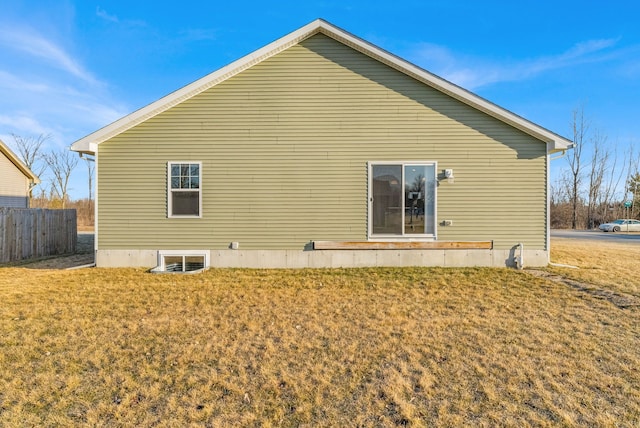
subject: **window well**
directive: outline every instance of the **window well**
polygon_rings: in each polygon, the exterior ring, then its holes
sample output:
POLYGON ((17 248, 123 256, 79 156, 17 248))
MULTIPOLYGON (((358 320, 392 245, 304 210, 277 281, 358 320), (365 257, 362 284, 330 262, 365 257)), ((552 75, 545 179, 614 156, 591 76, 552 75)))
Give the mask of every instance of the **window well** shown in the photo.
POLYGON ((183 252, 182 251, 178 254, 174 253, 161 251, 158 255, 158 265, 150 271, 154 273, 197 273, 201 272, 209 267, 209 260, 208 253, 204 252, 197 253, 183 252))

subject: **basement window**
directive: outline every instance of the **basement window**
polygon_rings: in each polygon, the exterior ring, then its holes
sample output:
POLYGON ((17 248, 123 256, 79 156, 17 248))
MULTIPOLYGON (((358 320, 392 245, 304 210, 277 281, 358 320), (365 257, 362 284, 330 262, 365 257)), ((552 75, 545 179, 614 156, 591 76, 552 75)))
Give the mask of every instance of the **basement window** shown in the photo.
POLYGON ((179 250, 177 251, 158 251, 158 266, 151 271, 155 273, 197 273, 209 268, 209 251, 187 251, 179 250))

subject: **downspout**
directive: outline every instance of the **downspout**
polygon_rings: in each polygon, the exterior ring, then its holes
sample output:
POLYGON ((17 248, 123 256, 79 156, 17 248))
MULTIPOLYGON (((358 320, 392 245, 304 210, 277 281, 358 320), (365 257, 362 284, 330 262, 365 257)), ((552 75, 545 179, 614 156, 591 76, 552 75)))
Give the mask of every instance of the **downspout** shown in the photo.
POLYGON ((575 143, 571 143, 573 144, 569 144, 565 149, 561 150, 561 151, 557 156, 552 158, 553 157, 549 156, 550 160, 554 160, 559 159, 565 156, 567 151, 574 148, 575 147, 575 143))
POLYGON ((563 150, 555 157, 551 157, 550 155, 550 160, 556 160, 562 158, 566 155, 567 150, 563 150))
POLYGON ((98 155, 96 146, 92 155, 89 153, 83 152, 79 152, 79 157, 84 160, 91 161, 95 163, 95 171, 94 169, 95 179, 94 183, 95 187, 95 191, 93 192, 94 202, 94 257, 94 266, 98 265, 97 264, 98 236, 98 164, 97 159, 98 155))
MULTIPOLYGON (((556 156, 554 158, 550 153, 545 157, 547 158, 546 165, 546 206, 546 253, 547 263, 550 263, 551 247, 551 205, 551 198, 549 194, 551 185, 551 161, 562 158, 566 155, 567 151, 575 147, 575 143, 571 143, 556 156)), ((523 247, 520 242, 519 246, 521 254, 521 265, 518 269, 523 269, 523 247)), ((517 261, 515 266, 518 266, 517 261)))

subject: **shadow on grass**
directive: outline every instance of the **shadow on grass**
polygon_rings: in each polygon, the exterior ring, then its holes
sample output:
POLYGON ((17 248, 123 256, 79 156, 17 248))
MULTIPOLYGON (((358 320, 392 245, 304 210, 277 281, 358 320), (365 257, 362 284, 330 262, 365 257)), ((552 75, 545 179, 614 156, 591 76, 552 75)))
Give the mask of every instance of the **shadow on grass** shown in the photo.
POLYGON ((64 269, 75 268, 92 264, 95 262, 94 257, 94 232, 79 232, 75 254, 68 254, 52 256, 41 258, 25 260, 2 265, 0 267, 20 267, 30 269, 64 269))

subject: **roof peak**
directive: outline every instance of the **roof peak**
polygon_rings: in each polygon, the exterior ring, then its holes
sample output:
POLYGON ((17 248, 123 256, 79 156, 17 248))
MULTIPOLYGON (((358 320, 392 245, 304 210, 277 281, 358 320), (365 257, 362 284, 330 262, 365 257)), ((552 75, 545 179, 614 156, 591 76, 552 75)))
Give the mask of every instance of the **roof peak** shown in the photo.
POLYGON ((571 141, 525 119, 469 91, 427 71, 375 45, 348 32, 321 18, 317 18, 304 26, 225 66, 96 131, 73 143, 71 149, 81 153, 95 153, 99 144, 121 133, 218 84, 316 34, 321 33, 387 65, 470 106, 482 111, 547 143, 549 153, 571 148, 571 141))

